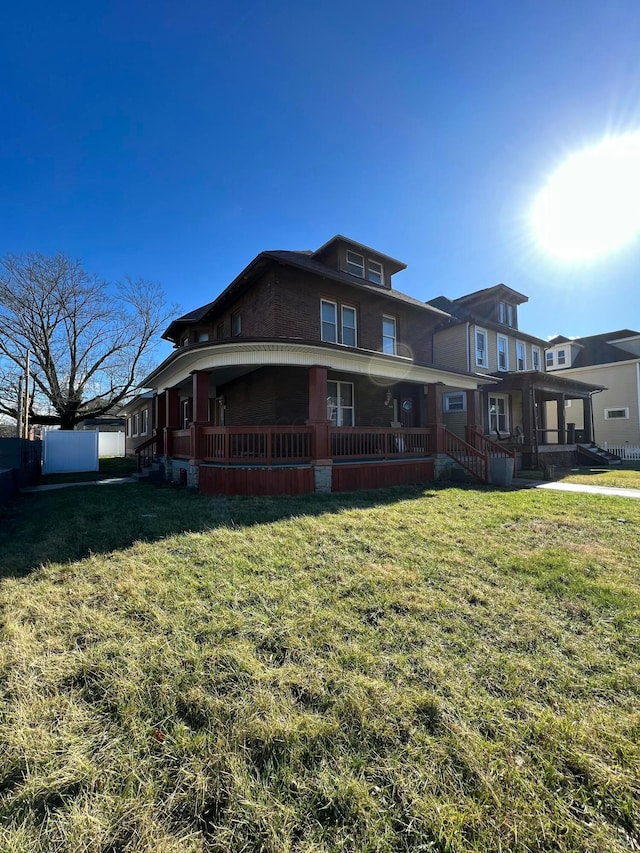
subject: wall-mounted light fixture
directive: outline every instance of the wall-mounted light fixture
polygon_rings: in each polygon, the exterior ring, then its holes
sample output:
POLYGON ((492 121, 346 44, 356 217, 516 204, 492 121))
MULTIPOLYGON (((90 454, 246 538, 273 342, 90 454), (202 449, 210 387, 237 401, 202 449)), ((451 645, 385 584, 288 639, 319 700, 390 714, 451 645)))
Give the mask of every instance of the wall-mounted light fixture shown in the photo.
POLYGON ((385 406, 390 407, 392 404, 392 393, 390 388, 388 388, 385 395, 385 406))

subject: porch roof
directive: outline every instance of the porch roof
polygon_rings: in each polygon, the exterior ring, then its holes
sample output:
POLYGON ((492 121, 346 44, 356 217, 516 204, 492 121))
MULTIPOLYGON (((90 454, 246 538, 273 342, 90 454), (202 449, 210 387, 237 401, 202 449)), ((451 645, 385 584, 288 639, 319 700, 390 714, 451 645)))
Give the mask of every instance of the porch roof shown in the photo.
POLYGON ((142 386, 161 390, 180 385, 195 371, 208 371, 216 374, 217 384, 223 384, 256 369, 267 366, 289 366, 308 367, 319 365, 338 371, 364 375, 390 384, 403 381, 426 384, 439 382, 462 390, 474 390, 483 384, 496 384, 496 379, 490 376, 474 374, 417 363, 410 357, 389 355, 375 351, 349 348, 326 343, 299 341, 288 339, 265 339, 243 340, 236 339, 232 341, 208 342, 186 346, 173 351, 161 364, 144 379, 142 386))
POLYGON ((588 397, 592 393, 606 390, 605 386, 582 382, 565 376, 560 376, 556 373, 531 370, 508 373, 495 373, 490 375, 500 379, 499 390, 523 390, 533 387, 537 390, 555 395, 563 393, 569 397, 580 398, 588 397))

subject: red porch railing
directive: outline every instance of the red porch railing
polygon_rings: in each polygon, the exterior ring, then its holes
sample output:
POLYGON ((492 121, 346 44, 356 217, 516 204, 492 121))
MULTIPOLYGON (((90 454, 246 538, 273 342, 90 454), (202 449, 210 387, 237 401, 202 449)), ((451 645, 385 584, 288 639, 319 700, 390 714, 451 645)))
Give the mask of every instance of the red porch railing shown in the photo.
POLYGON ((438 443, 440 449, 484 484, 489 482, 489 454, 484 450, 477 448, 461 439, 456 435, 441 426, 439 430, 438 443))
POLYGON ((466 437, 467 443, 491 458, 509 458, 513 459, 513 472, 515 476, 517 468, 517 458, 516 451, 499 444, 471 427, 466 427, 466 437))
POLYGON ((365 428, 351 427, 335 427, 330 430, 331 454, 334 459, 355 458, 393 458, 413 456, 419 457, 431 454, 436 451, 435 430, 428 428, 387 428, 369 427, 365 428))
POLYGON ((265 464, 287 462, 296 463, 309 461, 312 457, 313 431, 311 427, 303 426, 216 427, 210 426, 196 426, 196 452, 193 457, 204 461, 221 462, 226 464, 256 461, 265 464))

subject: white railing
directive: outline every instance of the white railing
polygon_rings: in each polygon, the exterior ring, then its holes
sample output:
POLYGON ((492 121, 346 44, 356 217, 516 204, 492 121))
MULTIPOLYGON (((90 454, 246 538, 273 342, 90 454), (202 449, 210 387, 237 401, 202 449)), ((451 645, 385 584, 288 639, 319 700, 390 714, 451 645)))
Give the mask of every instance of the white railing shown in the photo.
POLYGON ((625 460, 640 460, 640 445, 633 445, 628 443, 620 444, 612 444, 604 441, 601 446, 606 450, 619 456, 625 460))

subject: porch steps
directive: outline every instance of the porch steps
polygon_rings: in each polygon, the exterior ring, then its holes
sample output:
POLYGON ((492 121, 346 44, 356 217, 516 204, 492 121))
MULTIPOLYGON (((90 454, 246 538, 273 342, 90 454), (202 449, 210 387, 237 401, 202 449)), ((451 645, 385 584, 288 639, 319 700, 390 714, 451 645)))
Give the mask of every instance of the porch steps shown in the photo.
POLYGON ((578 444, 577 447, 578 462, 595 463, 608 466, 621 464, 621 457, 614 453, 608 451, 595 444, 578 444))
POLYGON ((132 475, 134 479, 136 479, 141 483, 160 483, 164 482, 164 465, 157 462, 152 462, 148 466, 144 466, 141 471, 132 475))

